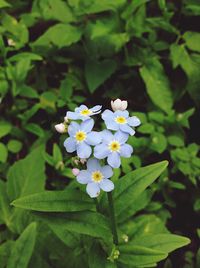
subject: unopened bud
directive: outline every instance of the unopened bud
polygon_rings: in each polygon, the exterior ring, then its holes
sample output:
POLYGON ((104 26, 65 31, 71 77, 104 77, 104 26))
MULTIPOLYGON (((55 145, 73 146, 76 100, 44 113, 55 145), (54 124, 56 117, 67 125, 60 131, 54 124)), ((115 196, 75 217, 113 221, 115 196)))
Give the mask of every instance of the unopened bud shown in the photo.
POLYGON ((78 176, 78 175, 80 172, 80 170, 76 168, 74 168, 73 167, 72 172, 74 176, 78 176))
POLYGON ((69 122, 69 120, 67 116, 64 117, 64 122, 67 123, 69 122))
POLYGON ((111 106, 114 112, 115 111, 119 110, 123 111, 126 110, 128 106, 128 102, 127 101, 123 101, 119 99, 114 100, 116 101, 111 101, 111 106))
POLYGON ((67 129, 66 131, 66 127, 65 124, 61 123, 56 125, 55 124, 55 128, 57 132, 62 133, 66 133, 67 129))
POLYGON ((80 161, 81 164, 85 164, 87 161, 87 159, 83 158, 81 158, 80 161))

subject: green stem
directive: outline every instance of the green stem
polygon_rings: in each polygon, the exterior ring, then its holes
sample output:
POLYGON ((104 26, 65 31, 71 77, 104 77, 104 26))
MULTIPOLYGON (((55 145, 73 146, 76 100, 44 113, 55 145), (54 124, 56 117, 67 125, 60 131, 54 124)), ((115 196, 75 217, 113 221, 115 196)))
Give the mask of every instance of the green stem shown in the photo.
POLYGON ((94 198, 94 202, 96 206, 96 211, 99 212, 100 212, 100 207, 99 206, 98 199, 96 198, 94 198))
POLYGON ((107 193, 109 206, 110 212, 110 218, 112 231, 113 237, 113 241, 115 245, 118 245, 118 241, 117 228, 115 218, 114 206, 113 201, 112 192, 109 192, 107 193))

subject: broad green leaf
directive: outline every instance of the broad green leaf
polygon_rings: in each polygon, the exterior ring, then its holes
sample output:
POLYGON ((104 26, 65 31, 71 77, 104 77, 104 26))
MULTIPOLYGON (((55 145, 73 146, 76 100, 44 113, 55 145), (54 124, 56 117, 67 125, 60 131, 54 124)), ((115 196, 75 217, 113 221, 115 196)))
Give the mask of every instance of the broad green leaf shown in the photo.
POLYGON ((16 140, 9 140, 8 144, 7 145, 9 151, 13 153, 16 153, 20 151, 22 147, 22 143, 20 141, 16 140))
POLYGON ((152 265, 150 264, 163 260, 161 259, 165 259, 167 256, 167 254, 159 250, 151 249, 146 247, 128 244, 129 245, 123 245, 119 246, 120 255, 118 261, 121 263, 129 265, 133 265, 133 263, 135 267, 147 265, 152 265))
POLYGON ((116 62, 112 60, 106 60, 99 62, 92 60, 88 60, 86 63, 85 70, 86 82, 87 80, 88 87, 91 93, 92 93, 102 84, 115 72, 116 68, 116 62))
POLYGON ((4 183, 4 182, 0 180, 0 219, 8 226, 10 225, 11 207, 10 209, 9 201, 6 190, 6 183, 4 183))
POLYGON ((184 142, 182 138, 178 136, 174 135, 170 135, 168 138, 168 140, 169 144, 177 147, 181 147, 184 146, 184 142))
POLYGON ((166 113, 170 113, 173 105, 173 99, 169 81, 164 71, 164 69, 162 65, 157 58, 152 58, 149 64, 144 66, 140 68, 140 74, 146 86, 147 92, 153 103, 162 110, 166 112, 166 113))
POLYGON ((0 8, 9 7, 11 6, 7 1, 1 0, 0 1, 0 8))
POLYGON ((67 4, 68 3, 61 0, 41 0, 33 2, 33 10, 31 11, 40 13, 43 19, 48 20, 56 20, 67 23, 75 21, 75 18, 72 12, 68 6, 67 4))
POLYGON ((0 138, 6 136, 9 132, 10 134, 10 132, 12 128, 11 124, 7 122, 3 121, 1 121, 0 124, 0 138))
POLYGON ((79 192, 81 191, 76 190, 68 189, 70 190, 62 191, 47 191, 30 195, 27 195, 21 198, 15 200, 11 203, 16 207, 31 210, 47 212, 68 212, 75 211, 88 210, 93 208, 94 206, 94 202, 84 193, 79 192))
POLYGON ((12 248, 10 257, 9 257, 8 261, 7 268, 27 268, 28 266, 29 261, 33 252, 35 243, 36 235, 36 223, 31 223, 23 232, 20 236, 15 242, 15 243, 12 248))
POLYGON ((57 46, 59 48, 70 46, 70 45, 79 41, 81 37, 82 33, 82 32, 81 28, 80 28, 66 24, 59 23, 51 27, 41 36, 32 44, 35 47, 42 47, 42 46, 46 47, 50 47, 53 45, 57 46))
POLYGON ((186 46, 190 49, 194 51, 200 52, 200 33, 187 31, 187 32, 184 33, 183 38, 185 40, 186 44, 186 46))
POLYGON ((0 268, 3 268, 8 267, 6 265, 9 258, 12 247, 13 247, 14 241, 8 240, 7 241, 0 245, 0 268))
POLYGON ((33 61, 41 61, 42 59, 42 57, 41 56, 34 53, 28 52, 20 52, 22 53, 17 53, 17 54, 13 56, 8 59, 11 62, 20 61, 22 59, 26 58, 26 60, 33 61))
POLYGON ((168 163, 167 161, 163 161, 158 163, 143 167, 131 172, 124 176, 119 180, 115 183, 114 197, 115 203, 116 215, 118 216, 126 210, 147 187, 153 183, 164 170, 167 167, 168 163))
POLYGON ((165 136, 161 133, 160 133, 156 132, 158 133, 153 133, 151 137, 151 142, 150 147, 153 151, 154 150, 159 153, 163 153, 167 147, 167 140, 165 136))
POLYGON ((41 146, 34 150, 25 158, 16 162, 13 166, 11 166, 8 172, 8 184, 7 189, 10 201, 11 200, 13 200, 22 196, 34 193, 40 191, 44 190, 45 180, 45 175, 44 171, 45 169, 44 160, 42 154, 44 150, 43 146, 41 146))
POLYGON ((107 242, 111 242, 112 240, 112 236, 108 220, 103 215, 96 212, 92 212, 86 211, 84 212, 74 212, 62 214, 36 214, 38 215, 38 219, 40 219, 48 224, 52 230, 54 230, 57 234, 65 236, 65 234, 69 231, 73 233, 83 234, 88 235, 94 237, 102 238, 107 242))
POLYGON ((8 155, 8 151, 6 146, 2 143, 0 143, 0 162, 5 163, 7 159, 8 155))
POLYGON ((189 239, 185 237, 172 234, 154 234, 152 235, 148 235, 140 236, 136 238, 131 242, 130 243, 131 245, 144 246, 150 249, 160 250, 161 251, 165 253, 169 253, 173 251, 190 243, 190 241, 189 239))

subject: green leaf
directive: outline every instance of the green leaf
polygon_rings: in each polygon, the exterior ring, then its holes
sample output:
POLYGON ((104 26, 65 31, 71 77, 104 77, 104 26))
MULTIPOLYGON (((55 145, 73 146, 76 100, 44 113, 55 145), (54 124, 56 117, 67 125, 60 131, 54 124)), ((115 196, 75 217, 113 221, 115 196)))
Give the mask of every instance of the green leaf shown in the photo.
POLYGON ((150 147, 153 151, 154 150, 159 153, 163 153, 167 147, 167 140, 165 136, 163 134, 159 133, 153 133, 151 137, 151 140, 150 147))
POLYGON ((4 183, 4 182, 0 180, 0 219, 8 226, 10 225, 11 211, 9 203, 9 201, 6 190, 6 183, 4 183))
POLYGON ((17 153, 21 150, 22 146, 22 143, 20 141, 16 140, 9 140, 8 145, 7 143, 8 150, 12 152, 13 153, 17 153))
POLYGON ((120 256, 118 260, 121 263, 128 265, 133 265, 137 267, 139 266, 150 265, 150 267, 152 267, 151 264, 152 264, 166 258, 167 256, 167 254, 159 250, 149 249, 150 248, 134 245, 121 245, 120 247, 119 245, 120 256))
POLYGON ((92 60, 88 60, 86 63, 85 70, 86 82, 87 80, 88 87, 91 93, 92 93, 102 84, 115 72, 117 65, 116 67, 116 62, 112 60, 106 60, 99 62, 92 60))
POLYGON ((0 0, 0 8, 9 7, 11 6, 9 3, 3 0, 0 0))
POLYGON ((79 41, 81 37, 82 33, 82 32, 81 28, 80 28, 66 24, 59 23, 51 27, 41 36, 32 44, 35 47, 42 47, 42 46, 46 47, 50 47, 53 45, 57 46, 59 48, 70 46, 70 45, 79 41))
POLYGON ((5 136, 9 133, 10 133, 10 132, 12 128, 11 124, 7 122, 3 121, 1 121, 0 124, 0 138, 1 138, 5 136))
POLYGON ((25 128, 26 130, 38 136, 38 137, 42 137, 41 138, 45 136, 45 133, 43 129, 38 125, 34 123, 30 123, 26 125, 25 128))
POLYGON ((8 261, 7 268, 27 268, 28 266, 29 261, 32 255, 34 249, 36 237, 36 223, 31 223, 23 232, 20 236, 15 242, 15 243, 12 248, 10 257, 9 257, 8 261))
POLYGON ((147 91, 148 94, 154 104, 167 113, 170 113, 173 105, 173 99, 171 90, 168 78, 167 77, 164 72, 164 70, 162 64, 156 58, 152 58, 150 63, 140 68, 140 73, 145 83, 147 91))
POLYGON ((115 203, 116 213, 117 217, 120 217, 120 214, 125 212, 127 209, 146 188, 153 183, 164 170, 167 167, 168 163, 167 161, 164 161, 144 167, 143 167, 131 172, 124 176, 119 180, 115 183, 114 197, 115 203))
POLYGON ((44 189, 45 181, 45 172, 44 174, 45 169, 44 160, 42 154, 44 150, 43 146, 41 146, 34 150, 25 158, 16 162, 13 166, 11 166, 8 172, 8 189, 7 189, 10 200, 13 200, 20 197, 21 196, 31 194, 36 192, 41 191, 44 189))
POLYGON ((8 267, 6 265, 9 258, 12 247, 13 247, 14 241, 8 240, 7 241, 0 245, 0 268, 8 267))
POLYGON ((178 136, 172 135, 171 134, 168 138, 168 140, 169 144, 177 147, 181 147, 184 146, 184 142, 182 138, 178 136))
POLYGON ((185 40, 186 44, 186 46, 190 49, 194 51, 200 52, 200 33, 187 31, 187 32, 184 33, 183 38, 185 40))
POLYGON ((21 198, 15 200, 11 203, 16 207, 32 210, 38 211, 49 212, 64 212, 79 211, 92 209, 94 207, 94 203, 92 201, 85 193, 81 193, 80 191, 76 190, 68 189, 70 190, 62 191, 47 191, 25 196, 21 198))
POLYGON ((56 232, 59 232, 59 237, 63 232, 63 236, 65 236, 65 233, 69 231, 73 233, 83 234, 88 235, 94 237, 102 238, 107 242, 113 241, 112 240, 112 236, 108 221, 103 215, 96 212, 92 212, 87 211, 83 212, 74 212, 56 215, 56 216, 51 214, 45 215, 47 214, 37 214, 39 219, 40 219, 45 222, 49 225, 51 229, 55 230, 56 228, 56 232))
POLYGON ((136 245, 148 247, 150 249, 159 250, 165 253, 169 253, 179 248, 189 244, 190 242, 190 240, 189 239, 185 237, 172 234, 155 234, 151 235, 148 235, 140 236, 136 238, 131 242, 129 243, 132 245, 136 245))
POLYGON ((0 162, 5 163, 7 160, 8 154, 7 147, 2 143, 0 143, 0 162))

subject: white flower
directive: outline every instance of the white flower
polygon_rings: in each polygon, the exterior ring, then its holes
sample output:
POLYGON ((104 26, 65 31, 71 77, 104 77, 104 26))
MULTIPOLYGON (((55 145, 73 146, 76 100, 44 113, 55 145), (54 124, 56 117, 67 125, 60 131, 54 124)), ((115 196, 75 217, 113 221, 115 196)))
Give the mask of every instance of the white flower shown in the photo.
POLYGON ((78 176, 80 172, 81 171, 77 168, 73 168, 72 171, 72 172, 74 176, 78 176))
POLYGON ((128 102, 123 100, 123 101, 119 99, 114 100, 116 101, 111 101, 111 106, 114 112, 115 111, 119 110, 123 111, 127 109, 128 103, 128 102))
POLYGON ((56 125, 55 124, 55 128, 57 132, 62 133, 66 133, 67 129, 66 131, 66 127, 65 124, 61 123, 56 125))

